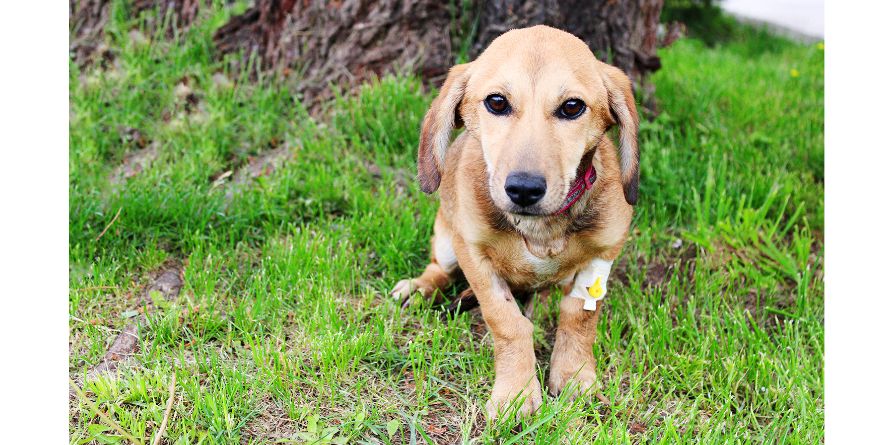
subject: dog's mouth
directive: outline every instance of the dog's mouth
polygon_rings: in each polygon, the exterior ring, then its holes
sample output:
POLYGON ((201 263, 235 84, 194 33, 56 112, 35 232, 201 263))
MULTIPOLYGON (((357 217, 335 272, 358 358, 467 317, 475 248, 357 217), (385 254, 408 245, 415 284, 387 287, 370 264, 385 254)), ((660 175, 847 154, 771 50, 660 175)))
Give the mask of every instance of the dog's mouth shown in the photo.
POLYGON ((502 209, 515 223, 519 223, 521 221, 532 221, 551 216, 551 214, 538 208, 517 208, 511 207, 506 209, 502 209))
POLYGON ((521 231, 528 230, 537 230, 539 224, 545 225, 545 219, 550 217, 552 215, 538 210, 531 210, 521 209, 519 210, 507 210, 503 212, 514 227, 521 231))
POLYGON ((503 208, 499 207, 499 209, 508 215, 512 218, 535 220, 543 218, 550 217, 555 215, 555 211, 550 211, 539 205, 534 205, 526 207, 511 205, 503 208))

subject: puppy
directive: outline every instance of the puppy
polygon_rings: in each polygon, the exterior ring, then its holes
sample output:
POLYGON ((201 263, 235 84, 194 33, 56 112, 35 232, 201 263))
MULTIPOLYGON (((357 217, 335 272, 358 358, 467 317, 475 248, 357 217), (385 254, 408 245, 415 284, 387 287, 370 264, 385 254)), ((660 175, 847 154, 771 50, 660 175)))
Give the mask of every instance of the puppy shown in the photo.
POLYGON ((557 285, 564 292, 547 386, 556 395, 572 380, 582 395, 597 389, 592 348, 610 267, 620 252, 628 232, 639 183, 638 119, 629 78, 620 70, 597 60, 584 42, 569 33, 542 25, 508 32, 495 39, 475 61, 453 67, 423 121, 418 156, 418 177, 423 191, 429 194, 439 189, 440 205, 434 224, 431 261, 419 277, 398 282, 391 294, 404 300, 415 294, 428 297, 451 283, 455 270, 461 269, 476 296, 494 342, 495 380, 486 409, 491 419, 516 399, 522 416, 535 412, 541 401, 541 387, 536 375, 532 322, 523 315, 513 296, 515 292, 545 291, 557 285), (619 154, 605 133, 616 123, 619 127, 619 154), (463 125, 465 131, 450 144, 450 132, 463 125))

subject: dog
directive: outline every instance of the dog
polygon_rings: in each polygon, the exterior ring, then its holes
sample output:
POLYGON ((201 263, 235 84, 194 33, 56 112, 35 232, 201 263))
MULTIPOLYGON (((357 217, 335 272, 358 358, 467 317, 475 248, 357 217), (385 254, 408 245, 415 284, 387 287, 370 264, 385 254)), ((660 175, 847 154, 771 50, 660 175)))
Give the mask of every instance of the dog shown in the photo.
POLYGON ((460 268, 479 302, 481 312, 493 338, 495 379, 485 410, 491 420, 510 406, 517 406, 521 417, 533 413, 541 404, 542 392, 536 373, 532 322, 524 316, 514 298, 514 293, 544 292, 559 286, 563 293, 548 382, 549 392, 558 396, 570 381, 576 389, 571 396, 590 394, 598 389, 592 348, 610 269, 625 243, 638 194, 639 176, 638 118, 630 80, 621 70, 596 59, 588 46, 574 35, 546 26, 536 26, 502 33, 475 61, 453 66, 422 122, 417 164, 421 190, 429 195, 439 190, 439 208, 434 222, 430 263, 419 277, 398 282, 390 294, 404 302, 430 296, 449 285, 460 268), (619 151, 605 134, 615 124, 619 127, 619 151), (462 127, 464 131, 450 144, 452 130, 462 127))

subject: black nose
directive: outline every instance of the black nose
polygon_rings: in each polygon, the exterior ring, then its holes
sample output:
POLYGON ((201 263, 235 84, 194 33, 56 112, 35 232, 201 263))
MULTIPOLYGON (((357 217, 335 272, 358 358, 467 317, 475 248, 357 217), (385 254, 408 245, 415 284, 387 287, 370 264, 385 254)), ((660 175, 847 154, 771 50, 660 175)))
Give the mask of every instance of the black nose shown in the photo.
POLYGON ((520 206, 529 206, 538 202, 545 195, 546 189, 546 179, 542 176, 534 175, 524 172, 512 173, 506 178, 505 186, 505 190, 507 194, 514 203, 520 206))

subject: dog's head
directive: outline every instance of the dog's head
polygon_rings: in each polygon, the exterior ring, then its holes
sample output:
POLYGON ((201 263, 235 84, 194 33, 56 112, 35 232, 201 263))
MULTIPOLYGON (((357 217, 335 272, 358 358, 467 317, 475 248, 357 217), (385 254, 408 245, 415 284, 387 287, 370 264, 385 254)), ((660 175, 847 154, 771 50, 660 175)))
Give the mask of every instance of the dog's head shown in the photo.
POLYGON ((613 124, 620 125, 621 180, 626 201, 633 205, 637 199, 639 159, 637 140, 638 119, 629 78, 620 70, 597 60, 584 42, 569 33, 545 26, 508 31, 496 39, 475 61, 453 67, 423 121, 418 157, 419 180, 424 193, 432 193, 439 187, 443 162, 452 130, 463 125, 470 134, 480 142, 486 164, 491 197, 498 208, 511 214, 544 216, 555 213, 563 203, 584 156, 592 151, 613 124))

